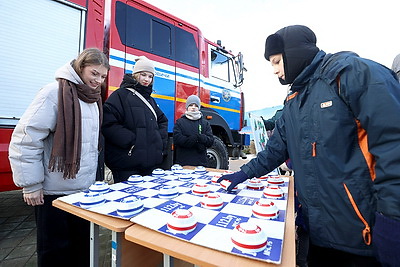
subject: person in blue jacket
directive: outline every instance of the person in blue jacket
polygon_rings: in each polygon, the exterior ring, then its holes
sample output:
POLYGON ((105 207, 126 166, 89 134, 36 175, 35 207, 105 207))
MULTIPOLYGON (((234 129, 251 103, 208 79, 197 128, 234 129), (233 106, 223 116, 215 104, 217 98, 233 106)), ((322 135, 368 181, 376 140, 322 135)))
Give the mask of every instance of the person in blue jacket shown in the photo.
POLYGON ((200 98, 196 95, 190 95, 186 101, 186 112, 176 122, 174 126, 173 136, 175 152, 175 158, 174 163, 182 165, 201 166, 207 167, 207 148, 213 146, 214 139, 210 123, 203 118, 200 109, 200 98))
POLYGON ((341 52, 329 55, 316 46, 316 35, 307 26, 293 25, 281 29, 267 38, 265 48, 265 57, 271 64, 274 72, 282 84, 291 84, 291 89, 281 118, 277 121, 274 133, 268 141, 266 149, 258 154, 256 158, 241 167, 241 171, 222 176, 219 180, 227 179, 232 182, 228 190, 249 178, 262 176, 273 170, 288 158, 292 160, 298 199, 302 207, 303 218, 310 234, 309 266, 400 266, 400 85, 394 72, 379 63, 363 58, 352 52, 341 52))

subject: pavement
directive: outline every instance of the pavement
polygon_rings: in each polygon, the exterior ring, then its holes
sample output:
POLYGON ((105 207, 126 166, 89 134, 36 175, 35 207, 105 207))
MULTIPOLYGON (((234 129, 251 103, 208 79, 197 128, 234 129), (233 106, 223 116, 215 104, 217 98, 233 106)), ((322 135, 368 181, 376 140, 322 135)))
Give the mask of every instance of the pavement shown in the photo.
POLYGON ((36 229, 34 213, 34 208, 25 204, 22 198, 21 190, 14 190, 16 191, 0 192, 0 266, 37 266, 36 255, 36 229))
MULTIPOLYGON (((24 266, 33 267, 37 266, 36 245, 36 228, 34 212, 34 208, 25 204, 23 200, 21 190, 13 190, 15 191, 0 192, 0 267, 17 267, 24 266)), ((100 266, 111 266, 111 231, 100 226, 100 258, 99 260, 100 266)), ((248 162, 255 155, 248 155, 247 159, 240 158, 235 160, 230 160, 230 170, 234 171, 239 170, 240 166, 248 162)))

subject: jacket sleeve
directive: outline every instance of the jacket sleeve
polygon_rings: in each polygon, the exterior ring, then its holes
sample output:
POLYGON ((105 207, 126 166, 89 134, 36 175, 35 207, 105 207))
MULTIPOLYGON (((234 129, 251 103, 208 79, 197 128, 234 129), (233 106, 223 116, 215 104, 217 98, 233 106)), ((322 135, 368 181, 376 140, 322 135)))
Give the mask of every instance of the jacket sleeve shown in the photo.
POLYGON ((123 96, 120 96, 117 90, 107 99, 103 107, 103 114, 102 133, 105 139, 109 142, 121 148, 128 149, 135 144, 136 136, 134 132, 124 126, 124 114, 125 112, 123 102, 123 96))
POLYGON ((44 147, 44 143, 52 140, 46 140, 50 133, 55 130, 57 115, 57 94, 58 90, 54 90, 53 86, 47 86, 41 89, 21 118, 15 128, 12 135, 9 148, 9 158, 13 176, 14 183, 18 186, 23 188, 23 193, 31 193, 42 188, 42 182, 44 181, 45 165, 43 161, 44 147))
POLYGON ((173 140, 175 145, 188 148, 191 148, 195 146, 197 142, 197 137, 194 133, 194 135, 185 135, 183 131, 184 126, 182 124, 182 120, 181 118, 177 120, 174 126, 173 135, 173 140))
POLYGON ((400 85, 391 71, 379 64, 365 59, 355 59, 350 62, 352 68, 344 69, 340 75, 340 95, 350 107, 355 117, 359 122, 361 127, 366 131, 369 151, 373 157, 370 161, 376 165, 371 165, 371 175, 374 179, 373 171, 375 171, 374 185, 377 198, 377 212, 389 217, 400 220, 400 123, 400 85))
POLYGON ((204 130, 205 141, 203 142, 206 147, 211 147, 214 143, 214 136, 212 132, 212 129, 209 122, 204 120, 202 121, 206 122, 204 124, 205 132, 204 130))
POLYGON ((166 116, 158 106, 156 106, 156 110, 157 120, 159 130, 163 143, 163 153, 165 154, 168 152, 166 152, 168 140, 168 119, 166 116))
POLYGON ((242 166, 241 170, 246 173, 248 177, 260 177, 267 174, 275 169, 283 163, 288 158, 288 154, 287 150, 285 133, 284 126, 284 121, 285 120, 281 119, 277 121, 274 133, 268 141, 265 150, 258 153, 256 158, 253 159, 248 163, 242 166))

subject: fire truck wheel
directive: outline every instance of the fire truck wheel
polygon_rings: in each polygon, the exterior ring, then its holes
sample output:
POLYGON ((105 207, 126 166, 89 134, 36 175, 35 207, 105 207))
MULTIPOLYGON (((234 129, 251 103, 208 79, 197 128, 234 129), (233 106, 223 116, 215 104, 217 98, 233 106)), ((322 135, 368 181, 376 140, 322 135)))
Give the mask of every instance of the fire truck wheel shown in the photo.
POLYGON ((207 156, 208 166, 206 166, 210 168, 221 169, 228 169, 229 165, 229 159, 227 149, 225 145, 219 137, 214 136, 214 142, 213 146, 207 149, 207 156))

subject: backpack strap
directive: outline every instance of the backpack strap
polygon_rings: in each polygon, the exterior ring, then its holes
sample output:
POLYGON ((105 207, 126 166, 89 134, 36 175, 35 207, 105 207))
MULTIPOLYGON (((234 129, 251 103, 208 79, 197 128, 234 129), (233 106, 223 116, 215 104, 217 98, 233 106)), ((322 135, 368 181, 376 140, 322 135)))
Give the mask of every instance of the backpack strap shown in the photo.
POLYGON ((349 104, 344 98, 341 94, 341 87, 340 78, 340 74, 338 74, 335 79, 337 86, 337 92, 339 96, 346 105, 351 113, 352 113, 355 120, 358 121, 355 115, 354 114, 354 113, 349 104))
POLYGON ((142 100, 143 103, 146 104, 146 105, 152 112, 157 122, 157 117, 156 113, 154 109, 151 105, 139 92, 132 88, 125 88, 130 91, 135 95, 141 100, 142 100))
POLYGON ((341 84, 340 86, 340 75, 338 75, 335 80, 336 80, 337 85, 338 89, 338 93, 340 97, 341 84))

